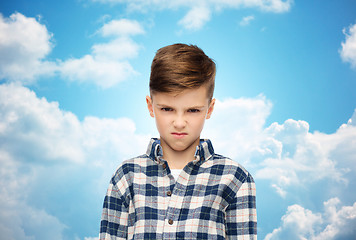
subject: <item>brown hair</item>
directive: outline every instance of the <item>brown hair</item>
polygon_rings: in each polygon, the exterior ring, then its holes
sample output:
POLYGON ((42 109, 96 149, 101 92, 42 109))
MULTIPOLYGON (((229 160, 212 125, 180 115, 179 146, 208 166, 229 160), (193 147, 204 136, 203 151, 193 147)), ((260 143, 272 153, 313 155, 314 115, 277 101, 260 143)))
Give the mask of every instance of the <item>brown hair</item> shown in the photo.
POLYGON ((151 69, 150 81, 149 85, 151 94, 156 92, 173 93, 179 93, 184 90, 197 88, 206 84, 207 90, 207 95, 210 101, 213 96, 215 82, 216 66, 213 60, 206 55, 200 48, 194 45, 178 44, 174 44, 162 48, 158 50, 152 62, 151 69))

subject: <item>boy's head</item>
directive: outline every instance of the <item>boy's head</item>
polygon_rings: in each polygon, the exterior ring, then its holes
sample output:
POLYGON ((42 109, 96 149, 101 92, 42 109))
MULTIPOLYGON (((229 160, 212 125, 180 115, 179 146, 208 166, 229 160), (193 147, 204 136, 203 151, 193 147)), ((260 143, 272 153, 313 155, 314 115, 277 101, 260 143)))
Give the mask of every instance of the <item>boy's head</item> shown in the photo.
MULTIPOLYGON (((157 129, 160 135, 161 144, 166 159, 171 157, 166 155, 177 153, 188 153, 188 155, 194 155, 195 149, 200 140, 200 134, 203 128, 205 120, 210 118, 214 108, 215 100, 212 98, 214 89, 215 67, 215 63, 199 48, 195 46, 182 44, 169 45, 158 50, 152 64, 150 82, 150 89, 151 97, 146 96, 147 106, 151 116, 155 118, 157 129)), ((178 166, 179 169, 185 166, 178 166)))
POLYGON ((206 55, 201 49, 194 45, 178 44, 174 44, 162 48, 158 50, 153 60, 151 67, 150 83, 149 84, 151 96, 155 93, 169 93, 178 94, 185 90, 194 89, 205 86, 207 90, 207 96, 210 102, 213 96, 215 81, 216 67, 214 61, 206 55))

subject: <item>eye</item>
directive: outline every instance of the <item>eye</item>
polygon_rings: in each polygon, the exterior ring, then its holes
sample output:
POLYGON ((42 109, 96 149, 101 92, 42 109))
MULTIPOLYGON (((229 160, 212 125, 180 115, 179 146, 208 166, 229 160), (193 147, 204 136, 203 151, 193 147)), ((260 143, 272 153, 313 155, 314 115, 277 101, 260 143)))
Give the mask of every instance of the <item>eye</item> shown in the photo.
POLYGON ((201 111, 198 109, 189 109, 188 112, 193 113, 198 113, 201 111))
POLYGON ((160 109, 162 110, 161 111, 167 112, 172 111, 174 110, 172 108, 164 107, 160 109))

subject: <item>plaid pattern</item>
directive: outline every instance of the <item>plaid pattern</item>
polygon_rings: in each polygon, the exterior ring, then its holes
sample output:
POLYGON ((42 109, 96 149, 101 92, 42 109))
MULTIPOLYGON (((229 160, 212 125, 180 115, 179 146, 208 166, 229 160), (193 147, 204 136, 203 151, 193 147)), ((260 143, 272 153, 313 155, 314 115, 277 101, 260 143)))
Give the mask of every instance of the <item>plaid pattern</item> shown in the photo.
POLYGON ((162 157, 162 150, 158 139, 151 139, 148 149, 146 154, 123 162, 112 178, 104 201, 100 232, 100 240, 109 239, 257 239, 257 224, 255 194, 255 184, 253 178, 242 166, 228 158, 215 154, 211 142, 207 140, 202 140, 196 151, 195 160, 186 165, 175 182, 166 161, 162 157))

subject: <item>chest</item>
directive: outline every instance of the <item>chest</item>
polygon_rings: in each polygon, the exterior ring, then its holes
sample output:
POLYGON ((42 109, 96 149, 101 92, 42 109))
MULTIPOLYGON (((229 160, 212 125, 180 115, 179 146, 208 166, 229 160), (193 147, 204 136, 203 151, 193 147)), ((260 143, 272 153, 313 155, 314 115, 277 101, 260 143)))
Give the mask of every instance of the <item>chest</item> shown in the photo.
POLYGON ((131 200, 135 208, 146 207, 159 208, 157 209, 165 210, 174 203, 176 203, 175 207, 183 208, 189 205, 189 209, 195 209, 207 206, 222 209, 226 207, 227 203, 225 198, 226 190, 231 181, 231 176, 211 174, 211 171, 203 171, 193 174, 184 170, 183 169, 177 177, 175 177, 168 171, 167 172, 163 171, 155 175, 144 173, 136 174, 133 178, 131 189, 131 200))
POLYGON ((204 171, 194 174, 188 173, 183 170, 176 180, 170 173, 160 173, 158 177, 143 173, 137 174, 132 181, 131 192, 130 211, 131 221, 131 232, 136 234, 140 228, 145 232, 156 232, 156 234, 176 234, 180 232, 190 232, 195 233, 208 232, 213 235, 222 236, 225 234, 225 210, 227 206, 227 202, 225 198, 227 187, 230 181, 228 176, 219 176, 208 171, 204 171))

